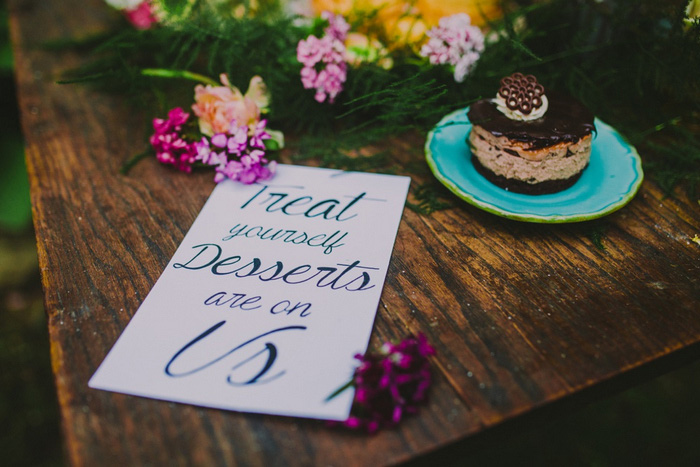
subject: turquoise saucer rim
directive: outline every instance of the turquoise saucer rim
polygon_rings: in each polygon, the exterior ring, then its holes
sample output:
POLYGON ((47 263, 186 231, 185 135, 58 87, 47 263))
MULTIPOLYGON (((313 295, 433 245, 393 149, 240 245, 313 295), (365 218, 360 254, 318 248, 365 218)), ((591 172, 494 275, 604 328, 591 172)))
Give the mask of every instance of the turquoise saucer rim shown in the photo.
POLYGON ((594 150, 598 150, 606 153, 606 157, 600 158, 597 163, 610 165, 613 156, 627 158, 628 164, 622 164, 618 169, 627 169, 632 172, 619 174, 629 176, 629 184, 618 188, 607 179, 592 180, 587 183, 596 183, 598 190, 606 189, 604 202, 598 207, 581 212, 583 200, 574 200, 566 206, 559 205, 556 211, 533 202, 542 197, 552 197, 553 201, 583 181, 583 177, 570 188, 561 192, 548 195, 524 195, 507 191, 488 182, 486 189, 459 181, 453 174, 447 173, 442 166, 448 159, 458 157, 464 160, 461 178, 468 179, 478 177, 485 180, 473 167, 469 159, 471 152, 465 140, 472 126, 467 117, 468 107, 452 112, 441 119, 439 123, 428 133, 425 145, 426 160, 434 176, 455 195, 466 202, 480 209, 495 215, 518 221, 540 223, 568 223, 588 221, 606 216, 622 208, 632 200, 638 191, 644 179, 641 159, 636 149, 628 142, 612 127, 596 118, 595 122, 597 134, 592 144, 594 150), (440 135, 448 129, 458 131, 464 144, 458 152, 441 146, 440 135), (619 149, 612 147, 603 147, 601 135, 612 136, 619 145, 619 149), (519 209, 508 208, 503 204, 512 204, 515 200, 520 204, 519 209), (570 212, 561 212, 562 208, 566 211, 568 207, 570 212))

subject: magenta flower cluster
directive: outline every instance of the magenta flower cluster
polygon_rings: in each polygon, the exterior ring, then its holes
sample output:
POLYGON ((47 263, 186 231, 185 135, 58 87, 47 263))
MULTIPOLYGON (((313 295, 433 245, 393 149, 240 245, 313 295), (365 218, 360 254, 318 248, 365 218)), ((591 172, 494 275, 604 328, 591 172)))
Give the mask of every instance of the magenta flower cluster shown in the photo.
POLYGON ((330 23, 324 30, 324 36, 320 38, 312 35, 305 39, 299 41, 297 48, 297 59, 303 66, 301 73, 301 79, 304 89, 316 89, 315 100, 321 103, 327 101, 333 103, 336 96, 343 90, 343 85, 347 78, 346 48, 344 42, 350 27, 341 15, 336 15, 324 10, 321 17, 330 23))
POLYGON ((471 24, 469 15, 462 13, 441 18, 438 25, 426 33, 430 39, 420 50, 421 56, 429 58, 430 63, 434 65, 443 65, 448 64, 454 66, 454 78, 456 82, 463 82, 465 78, 471 71, 484 49, 484 35, 478 27, 471 24))
POLYGON ((214 179, 217 183, 227 178, 247 184, 269 179, 274 175, 276 163, 267 161, 266 157, 264 141, 271 138, 266 129, 266 120, 260 120, 252 129, 245 125, 239 126, 232 120, 228 133, 217 133, 209 139, 205 136, 198 142, 188 142, 183 135, 183 127, 189 119, 189 114, 178 107, 169 111, 167 119, 153 119, 154 134, 150 137, 150 142, 160 162, 174 167, 189 174, 195 162, 199 161, 206 165, 215 166, 216 174, 214 179))
POLYGON ((196 159, 197 153, 193 144, 186 141, 182 136, 182 128, 189 118, 189 113, 184 112, 182 108, 177 107, 169 111, 167 119, 153 119, 154 134, 150 138, 150 142, 156 154, 157 159, 162 163, 175 166, 179 170, 188 173, 192 172, 192 166, 196 159))
POLYGON ((196 151, 196 160, 200 161, 207 165, 215 166, 216 174, 214 179, 217 183, 227 178, 247 184, 251 184, 257 181, 270 179, 274 174, 276 163, 268 161, 265 157, 265 149, 264 140, 271 138, 265 129, 267 120, 260 120, 253 129, 246 125, 238 126, 234 118, 231 123, 228 133, 218 133, 212 136, 210 140, 204 137, 198 142, 194 144, 196 151))
POLYGON ((416 337, 410 336, 398 344, 386 343, 379 353, 370 353, 354 356, 361 362, 353 374, 353 384, 356 388, 351 414, 344 424, 351 429, 363 429, 371 434, 381 429, 397 425, 406 414, 416 413, 419 407, 427 402, 427 393, 432 381, 429 357, 434 355, 435 351, 422 333, 416 337))

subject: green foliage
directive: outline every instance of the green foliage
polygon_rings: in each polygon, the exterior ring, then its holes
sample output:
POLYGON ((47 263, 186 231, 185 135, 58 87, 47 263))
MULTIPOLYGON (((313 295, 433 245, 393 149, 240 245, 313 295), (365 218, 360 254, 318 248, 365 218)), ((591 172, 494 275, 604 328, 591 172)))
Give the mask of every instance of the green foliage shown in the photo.
POLYGON ((9 135, 0 133, 0 230, 18 232, 27 229, 31 220, 31 208, 29 194, 29 187, 24 160, 24 150, 20 134, 9 135))
POLYGON ((586 235, 590 239, 594 246, 600 250, 605 250, 606 248, 603 242, 608 226, 607 221, 598 219, 585 224, 586 235))
POLYGON ((700 143, 690 130, 700 123, 700 79, 700 22, 684 25, 684 0, 661 2, 654 0, 557 0, 522 4, 490 25, 492 38, 472 74, 462 83, 455 83, 449 68, 431 65, 407 49, 393 50, 393 67, 388 70, 371 63, 350 69, 345 87, 334 105, 314 101, 313 91, 303 89, 299 77, 301 66, 296 59, 297 41, 322 28, 321 22, 299 21, 283 16, 277 2, 262 2, 257 16, 239 18, 212 13, 211 2, 188 0, 158 0, 172 18, 187 17, 187 21, 169 21, 168 26, 146 31, 124 29, 104 42, 87 65, 66 75, 67 79, 95 81, 105 88, 134 97, 149 119, 176 105, 188 107, 192 99, 192 83, 142 75, 145 68, 184 70, 214 78, 227 72, 232 83, 244 91, 251 76, 262 75, 273 96, 269 118, 271 127, 302 136, 304 153, 325 165, 336 167, 390 170, 391 160, 386 157, 364 157, 358 162, 351 161, 352 150, 406 131, 425 132, 444 114, 478 99, 494 95, 501 77, 517 71, 535 74, 546 87, 569 92, 584 102, 597 116, 621 130, 631 141, 643 148, 644 162, 660 185, 669 190, 680 183, 693 193, 698 186, 697 160, 700 143))
POLYGON ((13 65, 12 53, 10 44, 8 38, 9 34, 8 27, 8 19, 7 10, 3 0, 0 3, 0 73, 7 73, 11 72, 13 65))
POLYGON ((29 187, 26 170, 24 163, 24 153, 21 133, 18 122, 18 114, 12 74, 13 60, 8 36, 7 19, 7 12, 4 2, 0 2, 0 88, 2 92, 0 96, 0 231, 20 232, 27 229, 31 220, 31 208, 29 194, 29 187))
POLYGON ((445 187, 435 181, 431 181, 417 186, 413 192, 415 198, 417 203, 409 201, 406 203, 409 208, 421 214, 427 215, 439 210, 446 209, 453 206, 448 197, 445 187))
POLYGON ((669 192, 678 184, 682 184, 690 194, 698 192, 698 157, 700 141, 692 132, 700 122, 700 81, 697 74, 700 69, 700 23, 696 22, 690 27, 684 27, 684 9, 687 1, 659 2, 648 0, 622 0, 603 2, 562 0, 549 3, 526 14, 529 30, 522 39, 541 60, 528 61, 527 54, 519 54, 516 68, 536 75, 548 87, 566 90, 590 107, 598 117, 618 128, 633 143, 640 147, 647 174, 669 192))
POLYGON ((689 196, 695 200, 698 196, 698 188, 700 184, 700 140, 697 125, 694 131, 683 127, 674 125, 664 134, 645 143, 643 148, 648 148, 649 154, 654 156, 647 161, 647 170, 654 175, 655 179, 666 192, 671 194, 674 187, 679 183, 686 182, 689 196))
POLYGON ((191 11, 193 7, 197 2, 189 0, 157 0, 156 4, 164 10, 170 18, 185 18, 191 11))

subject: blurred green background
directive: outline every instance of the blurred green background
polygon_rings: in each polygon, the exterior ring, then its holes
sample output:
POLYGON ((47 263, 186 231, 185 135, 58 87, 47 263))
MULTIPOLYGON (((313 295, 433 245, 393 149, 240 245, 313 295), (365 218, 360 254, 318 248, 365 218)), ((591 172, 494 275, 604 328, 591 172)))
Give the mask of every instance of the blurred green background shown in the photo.
POLYGON ((8 37, 8 21, 5 0, 0 0, 0 422, 0 465, 62 465, 63 460, 57 404, 50 364, 47 328, 43 304, 34 235, 31 224, 31 210, 28 184, 12 69, 12 55, 8 37))
MULTIPOLYGON (((8 38, 6 0, 0 0, 0 412, 0 465, 60 465, 64 463, 55 390, 50 364, 48 339, 31 217, 29 193, 12 71, 12 56, 8 38)), ((700 384, 700 361, 679 370, 560 417, 478 443, 467 455, 445 460, 448 465, 579 465, 594 466, 647 465, 700 466, 700 399, 697 394, 700 384)))

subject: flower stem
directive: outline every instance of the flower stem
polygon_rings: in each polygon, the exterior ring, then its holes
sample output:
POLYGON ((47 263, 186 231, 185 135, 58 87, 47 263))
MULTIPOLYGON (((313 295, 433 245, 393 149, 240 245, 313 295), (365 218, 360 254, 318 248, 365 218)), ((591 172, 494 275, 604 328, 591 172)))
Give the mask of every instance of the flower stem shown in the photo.
POLYGON ((337 389, 330 395, 325 399, 325 403, 331 400, 343 392, 347 389, 354 385, 354 379, 351 379, 346 383, 342 386, 337 389))
POLYGON ((120 169, 120 173, 123 175, 127 175, 130 170, 139 162, 152 154, 151 150, 147 150, 134 156, 125 162, 120 169))
POLYGON ((141 75, 147 76, 165 78, 174 78, 187 79, 214 86, 221 86, 221 84, 210 78, 204 75, 184 70, 176 70, 157 68, 145 68, 141 70, 141 75))
POLYGON ((670 125, 678 125, 682 121, 682 117, 678 116, 659 124, 641 133, 642 136, 647 136, 653 133, 658 132, 664 129, 670 125))

